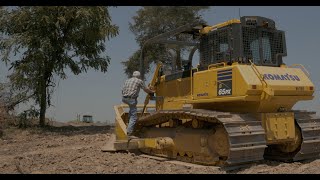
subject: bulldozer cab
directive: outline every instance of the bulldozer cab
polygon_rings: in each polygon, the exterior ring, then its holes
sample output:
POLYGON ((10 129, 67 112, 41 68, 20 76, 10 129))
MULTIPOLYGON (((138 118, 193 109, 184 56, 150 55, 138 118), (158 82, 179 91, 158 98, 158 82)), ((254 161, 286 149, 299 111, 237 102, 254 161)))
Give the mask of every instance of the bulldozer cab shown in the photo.
POLYGON ((230 21, 219 27, 215 26, 209 27, 207 31, 200 37, 200 66, 206 69, 208 65, 222 62, 231 63, 235 62, 244 63, 249 63, 251 60, 255 65, 262 66, 279 66, 283 64, 282 57, 287 55, 286 50, 285 36, 284 32, 276 29, 274 20, 257 16, 245 16, 238 20, 230 21))
POLYGON ((142 49, 140 72, 141 71, 144 77, 144 56, 144 48, 147 44, 158 43, 169 45, 175 45, 175 54, 171 56, 171 60, 167 60, 160 72, 163 75, 180 74, 184 71, 190 72, 191 69, 195 68, 199 71, 208 69, 208 65, 221 63, 230 64, 237 62, 241 64, 250 64, 251 62, 258 66, 269 66, 278 67, 283 64, 282 57, 287 55, 285 36, 284 31, 278 30, 276 29, 274 21, 265 17, 255 16, 244 16, 239 19, 233 19, 213 26, 209 26, 204 24, 195 23, 183 26, 166 33, 161 34, 147 41, 142 49), (198 67, 192 67, 194 54, 198 49, 200 56, 198 67), (175 40, 173 37, 182 34, 193 37, 183 41, 175 40), (186 59, 182 59, 181 53, 181 49, 187 47, 189 50, 189 55, 186 59))

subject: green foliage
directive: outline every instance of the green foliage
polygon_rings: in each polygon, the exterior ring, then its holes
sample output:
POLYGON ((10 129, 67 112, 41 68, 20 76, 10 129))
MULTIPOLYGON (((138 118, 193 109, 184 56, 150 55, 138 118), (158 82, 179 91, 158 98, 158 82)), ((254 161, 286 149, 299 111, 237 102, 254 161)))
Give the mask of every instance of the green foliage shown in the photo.
MULTIPOLYGON (((132 33, 136 36, 136 40, 141 48, 145 41, 162 33, 167 32, 181 26, 194 22, 205 23, 205 21, 201 18, 200 13, 204 10, 208 9, 208 6, 145 6, 137 11, 137 15, 133 17, 133 23, 129 23, 130 29, 132 33)), ((174 51, 178 51, 177 49, 159 44, 154 44, 151 46, 146 48, 145 72, 148 72, 150 68, 150 64, 159 60, 165 63, 170 57, 169 51, 173 49, 174 51)), ((131 76, 132 72, 139 69, 140 63, 139 64, 141 50, 139 49, 126 61, 122 62, 124 66, 127 76, 131 76)), ((175 39, 184 40, 191 37, 180 36, 175 39)))
POLYGON ((2 7, 0 11, 0 31, 3 35, 0 40, 1 60, 7 64, 10 63, 10 69, 14 70, 10 78, 14 85, 15 89, 31 92, 36 103, 40 105, 40 125, 44 122, 46 107, 51 105, 50 99, 55 87, 55 82, 57 78, 67 79, 66 69, 77 75, 86 71, 90 68, 106 73, 111 58, 105 54, 105 41, 118 35, 118 26, 111 24, 111 18, 108 12, 108 7, 104 7, 96 6, 92 7, 58 6, 30 6, 26 7, 19 7, 12 9, 6 9, 2 7))

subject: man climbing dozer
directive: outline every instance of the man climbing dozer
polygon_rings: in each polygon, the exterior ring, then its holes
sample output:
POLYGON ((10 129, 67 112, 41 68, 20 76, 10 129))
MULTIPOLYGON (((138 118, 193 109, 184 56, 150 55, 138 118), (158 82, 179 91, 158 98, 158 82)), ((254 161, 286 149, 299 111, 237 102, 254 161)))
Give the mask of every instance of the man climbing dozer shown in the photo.
POLYGON ((147 93, 154 93, 154 91, 149 88, 145 86, 144 82, 140 79, 140 73, 139 71, 135 71, 130 79, 126 80, 123 86, 122 91, 122 102, 126 103, 129 107, 129 121, 127 129, 127 133, 128 139, 135 139, 139 137, 134 136, 133 131, 138 118, 137 115, 137 99, 139 95, 140 89, 141 88, 147 93))

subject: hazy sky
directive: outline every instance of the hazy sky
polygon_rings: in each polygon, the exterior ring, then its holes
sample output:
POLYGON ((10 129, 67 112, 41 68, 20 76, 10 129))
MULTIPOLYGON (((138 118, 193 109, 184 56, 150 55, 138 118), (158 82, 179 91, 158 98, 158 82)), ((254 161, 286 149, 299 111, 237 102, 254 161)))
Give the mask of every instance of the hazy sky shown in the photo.
MULTIPOLYGON (((121 88, 122 84, 126 79, 121 62, 129 57, 138 47, 134 36, 128 29, 128 24, 132 17, 140 7, 134 6, 127 7, 123 6, 119 6, 116 8, 110 8, 113 23, 118 25, 120 29, 119 35, 107 42, 107 53, 111 58, 111 63, 106 74, 99 72, 92 71, 78 75, 69 75, 68 79, 57 81, 59 82, 52 100, 54 106, 50 107, 47 112, 47 116, 59 121, 65 121, 74 120, 77 114, 81 114, 88 113, 92 114, 95 121, 105 121, 114 122, 114 111, 113 106, 121 103, 121 88)), ((227 7, 219 6, 217 7, 212 7, 202 15, 209 25, 213 25, 234 18, 239 18, 239 8, 241 16, 262 16, 273 19, 276 23, 277 28, 285 31, 286 35, 288 56, 284 58, 284 62, 289 65, 298 63, 302 64, 307 68, 316 87, 315 98, 313 101, 306 101, 298 104, 293 108, 298 109, 314 110, 320 113, 319 93, 320 83, 320 64, 319 59, 320 45, 320 7, 290 7, 264 6, 256 7, 252 6, 248 7, 236 7, 229 6, 227 7)), ((4 80, 6 69, 3 63, 0 66, 0 81, 4 80)), ((141 92, 138 101, 142 103, 146 93, 141 92)))

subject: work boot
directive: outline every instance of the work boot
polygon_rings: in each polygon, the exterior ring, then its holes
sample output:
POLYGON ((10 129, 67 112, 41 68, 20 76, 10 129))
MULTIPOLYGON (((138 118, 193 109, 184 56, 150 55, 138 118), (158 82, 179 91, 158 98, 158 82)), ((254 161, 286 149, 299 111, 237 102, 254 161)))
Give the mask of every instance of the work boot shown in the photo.
POLYGON ((139 139, 139 137, 131 135, 128 135, 128 139, 139 139))
POLYGON ((128 139, 139 139, 139 137, 131 135, 130 136, 129 134, 128 139))

